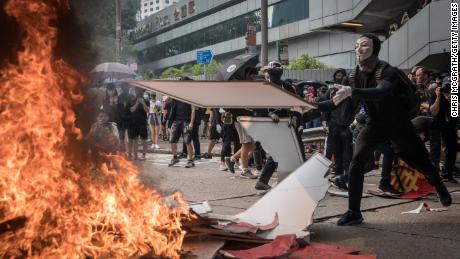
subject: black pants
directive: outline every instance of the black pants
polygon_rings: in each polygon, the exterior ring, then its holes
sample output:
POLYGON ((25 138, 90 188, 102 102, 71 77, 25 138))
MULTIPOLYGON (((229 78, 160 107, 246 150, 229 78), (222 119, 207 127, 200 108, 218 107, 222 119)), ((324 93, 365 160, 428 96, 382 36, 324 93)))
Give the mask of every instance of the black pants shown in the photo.
POLYGON ((332 133, 330 129, 329 127, 329 129, 326 142, 326 150, 325 157, 330 160, 331 160, 334 153, 333 146, 332 137, 332 133))
POLYGON ((407 123, 403 122, 393 125, 380 126, 372 125, 366 125, 359 134, 356 141, 355 148, 349 170, 349 209, 357 212, 360 211, 360 207, 362 195, 364 178, 364 167, 368 160, 370 155, 380 143, 387 141, 391 142, 393 148, 398 156, 410 166, 425 175, 430 184, 436 187, 444 186, 442 182, 437 169, 430 160, 428 153, 424 145, 416 133, 415 129, 409 120, 407 123))
POLYGON ((445 161, 444 168, 441 173, 443 177, 450 178, 452 177, 452 173, 455 165, 457 153, 457 133, 455 127, 439 127, 438 129, 433 129, 431 133, 430 144, 431 158, 435 166, 439 167, 441 148, 441 138, 445 145, 445 161))
POLYGON ((395 156, 393 151, 389 143, 383 143, 378 146, 377 151, 383 154, 382 168, 381 175, 380 185, 383 186, 383 185, 390 186, 391 180, 391 172, 395 156))
MULTIPOLYGON (((191 140, 193 145, 194 153, 194 157, 200 157, 201 155, 199 135, 199 128, 200 124, 195 123, 192 128, 191 135, 191 140)), ((184 140, 183 145, 183 153, 187 154, 187 150, 186 145, 184 140)))
POLYGON ((238 134, 233 124, 224 124, 222 128, 222 140, 221 161, 223 162, 225 157, 231 156, 232 152, 231 147, 232 141, 233 143, 233 154, 237 152, 241 147, 238 134))
POLYGON ((343 126, 339 125, 331 124, 329 129, 331 133, 331 140, 335 157, 336 171, 335 169, 336 174, 342 174, 346 175, 351 161, 351 157, 353 152, 352 139, 352 135, 351 131, 348 126, 343 126))

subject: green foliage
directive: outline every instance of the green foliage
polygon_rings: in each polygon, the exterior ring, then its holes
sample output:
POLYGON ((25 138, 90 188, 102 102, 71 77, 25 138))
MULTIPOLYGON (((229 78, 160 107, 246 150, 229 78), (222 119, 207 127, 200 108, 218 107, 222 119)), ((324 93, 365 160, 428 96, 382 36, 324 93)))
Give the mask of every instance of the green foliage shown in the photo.
POLYGON ((220 69, 222 66, 222 64, 221 64, 215 60, 213 59, 209 65, 208 64, 207 70, 207 74, 217 74, 220 69))
POLYGON ((194 64, 192 67, 192 72, 193 76, 198 76, 204 74, 204 70, 203 65, 199 64, 194 64))
POLYGON ((160 78, 164 79, 165 78, 169 78, 182 77, 183 75, 181 69, 175 68, 176 67, 171 67, 165 70, 161 73, 160 78))
POLYGON ((149 70, 148 71, 144 71, 142 74, 142 78, 145 80, 151 80, 156 78, 156 76, 153 71, 149 70))
POLYGON ((315 58, 310 56, 307 54, 303 54, 298 57, 298 58, 291 61, 290 62, 290 66, 289 64, 288 69, 293 70, 314 69, 320 69, 329 68, 329 66, 323 63, 315 58))

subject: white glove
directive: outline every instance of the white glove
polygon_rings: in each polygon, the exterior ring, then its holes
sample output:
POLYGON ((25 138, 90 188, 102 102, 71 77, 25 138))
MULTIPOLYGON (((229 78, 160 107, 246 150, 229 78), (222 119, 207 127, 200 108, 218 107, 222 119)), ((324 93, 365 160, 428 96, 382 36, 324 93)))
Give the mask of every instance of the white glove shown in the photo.
POLYGON ((351 87, 347 86, 341 86, 341 89, 338 91, 337 92, 333 98, 334 105, 337 106, 344 100, 352 95, 352 91, 351 87))

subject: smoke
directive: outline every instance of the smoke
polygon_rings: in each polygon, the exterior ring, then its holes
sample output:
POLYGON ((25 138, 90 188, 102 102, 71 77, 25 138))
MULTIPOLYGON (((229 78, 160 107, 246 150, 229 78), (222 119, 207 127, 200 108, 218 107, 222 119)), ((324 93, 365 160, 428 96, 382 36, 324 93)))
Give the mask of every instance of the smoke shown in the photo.
POLYGON ((2 35, 0 42, 0 69, 7 65, 9 63, 17 64, 17 53, 21 47, 21 38, 24 36, 15 18, 8 16, 4 10, 4 6, 7 1, 5 0, 0 0, 0 35, 2 35))

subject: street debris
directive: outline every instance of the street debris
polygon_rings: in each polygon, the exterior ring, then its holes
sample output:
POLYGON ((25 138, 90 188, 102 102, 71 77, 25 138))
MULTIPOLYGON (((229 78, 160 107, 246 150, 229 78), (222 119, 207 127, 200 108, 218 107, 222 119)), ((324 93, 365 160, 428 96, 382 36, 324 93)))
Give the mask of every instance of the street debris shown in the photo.
POLYGON ((275 258, 288 258, 295 259, 318 258, 348 258, 375 259, 377 255, 365 255, 359 254, 359 251, 355 251, 341 246, 315 243, 306 244, 298 240, 295 235, 280 235, 273 242, 253 248, 244 250, 226 250, 222 251, 223 255, 231 258, 250 259, 275 258))
POLYGON ((448 209, 447 207, 439 208, 430 208, 428 204, 424 202, 422 202, 416 209, 404 212, 401 212, 401 214, 418 214, 422 212, 432 212, 430 211, 437 212, 448 211, 448 209))

